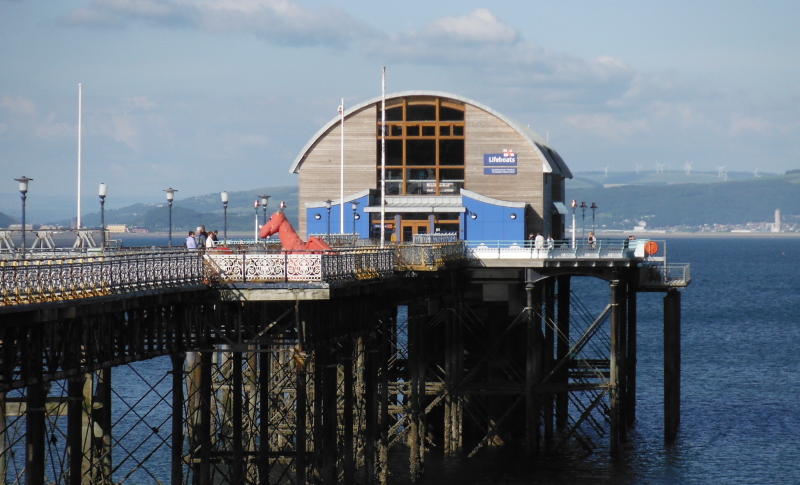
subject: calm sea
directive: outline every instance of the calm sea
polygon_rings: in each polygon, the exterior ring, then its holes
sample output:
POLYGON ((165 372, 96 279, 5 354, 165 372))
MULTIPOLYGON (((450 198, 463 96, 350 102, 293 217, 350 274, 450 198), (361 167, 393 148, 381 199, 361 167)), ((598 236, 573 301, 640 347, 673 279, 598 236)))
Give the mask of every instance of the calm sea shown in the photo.
MULTIPOLYGON (((621 459, 613 462, 604 449, 586 457, 561 458, 549 456, 534 462, 505 451, 488 452, 471 459, 444 459, 435 452, 427 454, 424 483, 498 484, 561 483, 578 484, 733 484, 800 484, 800 324, 800 238, 688 238, 667 240, 669 261, 691 263, 692 283, 682 294, 682 414, 678 442, 668 446, 663 442, 663 339, 662 334, 663 294, 639 294, 639 335, 637 423, 621 459)), ((601 305, 608 301, 607 285, 578 280, 573 283, 574 290, 601 305)), ((407 472, 397 469, 391 483, 407 483, 407 472)))

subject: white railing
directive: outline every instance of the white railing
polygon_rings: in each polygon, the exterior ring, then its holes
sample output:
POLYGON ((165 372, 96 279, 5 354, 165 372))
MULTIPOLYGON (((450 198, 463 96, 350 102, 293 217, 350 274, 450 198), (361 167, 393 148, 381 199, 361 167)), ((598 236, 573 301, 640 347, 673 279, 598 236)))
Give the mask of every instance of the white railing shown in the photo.
POLYGON ((474 259, 624 259, 629 258, 650 261, 663 261, 666 256, 666 241, 656 241, 645 239, 632 240, 622 239, 598 239, 593 245, 583 241, 558 240, 537 245, 534 241, 504 240, 478 241, 466 241, 466 257, 474 259))

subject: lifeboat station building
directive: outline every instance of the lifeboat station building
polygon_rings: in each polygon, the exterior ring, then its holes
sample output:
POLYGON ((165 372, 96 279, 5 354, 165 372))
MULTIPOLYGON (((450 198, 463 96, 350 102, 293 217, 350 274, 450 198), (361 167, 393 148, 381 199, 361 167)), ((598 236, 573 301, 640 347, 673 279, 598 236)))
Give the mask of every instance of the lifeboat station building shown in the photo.
POLYGON ((558 239, 563 238, 567 208, 564 202, 566 178, 572 178, 572 174, 558 153, 529 128, 480 103, 457 95, 430 91, 411 91, 387 95, 385 99, 385 128, 382 122, 382 97, 374 98, 349 109, 329 122, 307 143, 293 163, 291 172, 299 174, 299 234, 356 233, 362 238, 379 238, 382 209, 385 238, 398 241, 412 241, 415 234, 453 233, 465 240, 521 240, 538 233, 558 239), (385 204, 381 204, 381 181, 385 184, 385 204), (382 161, 385 156, 385 179, 382 175, 382 161))

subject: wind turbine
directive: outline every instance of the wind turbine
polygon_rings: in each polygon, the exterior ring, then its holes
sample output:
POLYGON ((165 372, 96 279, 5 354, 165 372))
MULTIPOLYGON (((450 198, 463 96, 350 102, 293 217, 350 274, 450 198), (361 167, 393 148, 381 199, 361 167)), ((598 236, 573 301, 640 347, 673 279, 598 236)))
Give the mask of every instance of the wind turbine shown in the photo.
POLYGON ((641 168, 642 168, 643 164, 639 163, 635 163, 636 169, 636 173, 638 176, 641 168))
POLYGON ((761 176, 758 173, 758 169, 755 169, 753 173, 754 173, 754 177, 757 178, 761 176))
POLYGON ((604 168, 605 174, 606 179, 608 176, 608 171, 610 167, 611 166, 607 166, 604 168))
POLYGON ((667 167, 668 173, 671 174, 671 163, 667 162, 665 164, 667 167))
POLYGON ((693 162, 686 161, 685 165, 684 163, 684 168, 686 175, 690 175, 692 168, 692 164, 693 162))
POLYGON ((663 173, 663 169, 665 165, 666 164, 662 163, 656 162, 656 173, 663 173))
POLYGON ((725 167, 723 166, 719 166, 717 167, 718 171, 718 177, 721 178, 723 177, 723 172, 725 171, 725 167))

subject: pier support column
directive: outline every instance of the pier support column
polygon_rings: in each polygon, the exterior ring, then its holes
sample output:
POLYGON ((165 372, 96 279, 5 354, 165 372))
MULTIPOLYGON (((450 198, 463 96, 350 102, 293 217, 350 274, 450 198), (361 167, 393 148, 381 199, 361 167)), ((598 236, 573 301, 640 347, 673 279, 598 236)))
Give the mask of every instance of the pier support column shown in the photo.
POLYGON ((67 419, 68 423, 67 438, 67 450, 69 465, 68 484, 73 485, 81 485, 84 481, 84 465, 85 461, 83 441, 89 430, 87 425, 88 421, 84 411, 84 387, 87 380, 83 374, 70 378, 68 385, 68 392, 67 419))
POLYGON ((631 272, 628 284, 627 311, 628 316, 627 321, 628 328, 626 370, 626 427, 631 428, 635 425, 636 417, 636 383, 637 361, 637 293, 638 267, 631 272))
POLYGON ((112 368, 103 368, 96 373, 97 381, 94 399, 93 419, 95 426, 94 436, 95 448, 100 461, 95 464, 99 473, 98 483, 113 483, 112 472, 113 468, 112 453, 112 368))
MULTIPOLYGON (((269 485, 270 482, 269 477, 271 469, 270 460, 270 407, 270 389, 272 373, 272 351, 269 345, 263 343, 258 354, 259 362, 258 364, 259 372, 258 378, 259 382, 259 412, 260 418, 259 422, 258 475, 258 483, 261 485, 269 485)), ((299 422, 299 413, 297 413, 296 418, 299 422)))
MULTIPOLYGON (((542 376, 548 375, 553 368, 554 364, 555 340, 555 279, 549 278, 544 281, 544 328, 543 371, 542 376)), ((542 397, 543 407, 544 438, 547 443, 551 443, 554 436, 554 394, 548 394, 546 398, 542 397)))
POLYGON ((620 397, 619 393, 620 375, 619 363, 620 341, 620 309, 619 298, 620 294, 619 281, 614 279, 610 284, 611 294, 610 350, 610 373, 608 387, 609 385, 610 407, 610 447, 611 455, 615 456, 619 454, 621 437, 620 428, 620 397))
POLYGON ((664 408, 665 440, 671 443, 676 439, 680 421, 680 401, 681 395, 680 391, 681 369, 681 339, 680 334, 681 328, 681 296, 679 291, 675 289, 670 289, 664 299, 664 408))
POLYGON ((233 405, 232 414, 232 454, 231 473, 232 483, 244 483, 243 434, 243 375, 242 370, 243 356, 241 351, 236 351, 231 354, 232 374, 232 401, 233 405))
MULTIPOLYGON (((296 399, 295 403, 296 421, 296 458, 295 462, 296 466, 296 475, 298 484, 303 484, 307 482, 307 469, 308 465, 307 442, 307 388, 306 353, 301 349, 296 349, 298 359, 296 377, 296 399)), ((262 401, 262 417, 264 412, 269 412, 268 408, 268 404, 262 401), (267 409, 263 409, 266 405, 267 409)), ((262 477, 262 483, 269 483, 269 476, 262 477)), ((264 437, 268 435, 262 435, 262 447, 265 441, 264 437)))
POLYGON ((184 415, 183 411, 184 397, 184 369, 185 353, 170 354, 172 362, 172 440, 171 467, 171 483, 183 483, 183 455, 184 433, 184 415))
POLYGON ((358 371, 353 364, 354 360, 354 346, 352 340, 348 340, 343 346, 343 438, 344 440, 342 454, 344 478, 344 483, 354 483, 355 479, 354 468, 355 470, 354 451, 354 430, 355 418, 354 414, 356 410, 354 407, 354 374, 358 371))
MULTIPOLYGON (((558 361, 569 358, 568 354, 570 349, 570 302, 571 282, 570 275, 557 276, 558 293, 557 294, 557 333, 556 356, 558 361)), ((560 431, 564 431, 568 424, 568 411, 569 397, 566 387, 568 379, 569 365, 563 365, 555 378, 559 385, 564 387, 564 391, 559 392, 556 396, 556 428, 560 431)))
POLYGON ((409 429, 408 436, 410 475, 412 482, 416 482, 422 477, 422 459, 424 447, 424 422, 422 414, 422 404, 425 391, 425 380, 424 365, 422 353, 422 335, 425 329, 426 311, 419 305, 409 305, 408 312, 408 362, 409 386, 408 405, 410 409, 409 429))
POLYGON ((377 335, 372 333, 366 343, 365 359, 366 363, 365 382, 365 435, 364 439, 365 471, 366 483, 371 484, 376 482, 377 458, 377 443, 379 438, 378 421, 379 406, 378 401, 378 353, 377 335))
POLYGON ((543 377, 543 368, 542 363, 544 340, 542 333, 542 317, 541 313, 542 299, 542 285, 529 282, 526 283, 528 320, 527 327, 525 401, 525 429, 526 453, 533 455, 538 454, 541 437, 541 425, 540 421, 542 406, 536 390, 543 377))
POLYGON ((200 461, 199 466, 199 480, 196 476, 195 479, 201 485, 211 485, 211 451, 212 446, 211 423, 212 365, 212 350, 205 350, 200 353, 200 384, 199 423, 197 431, 199 435, 197 441, 200 447, 199 454, 200 461))
POLYGON ((337 367, 336 356, 333 350, 323 349, 317 349, 316 354, 318 358, 324 356, 323 361, 316 364, 322 367, 321 371, 322 381, 322 396, 317 395, 316 399, 322 398, 322 442, 321 446, 322 468, 322 483, 336 483, 337 471, 338 444, 337 439, 338 422, 337 387, 337 367))
POLYGON ((45 385, 41 381, 42 376, 41 369, 40 363, 37 378, 37 383, 29 386, 27 390, 26 409, 26 448, 25 471, 25 485, 44 485, 45 461, 46 451, 45 447, 46 421, 46 413, 45 409, 47 392, 45 385))

